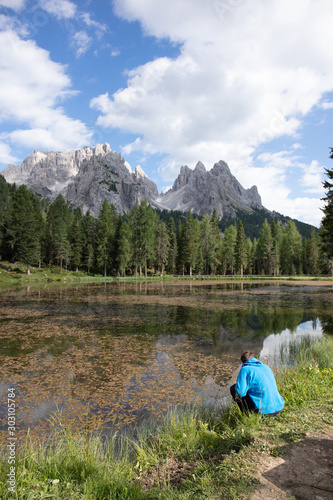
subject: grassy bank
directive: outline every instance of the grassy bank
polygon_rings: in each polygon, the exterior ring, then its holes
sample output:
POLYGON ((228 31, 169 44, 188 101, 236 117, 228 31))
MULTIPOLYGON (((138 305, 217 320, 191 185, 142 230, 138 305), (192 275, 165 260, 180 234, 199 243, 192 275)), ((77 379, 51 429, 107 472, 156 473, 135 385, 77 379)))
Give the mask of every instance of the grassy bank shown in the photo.
POLYGON ((75 431, 58 426, 47 440, 37 445, 28 438, 17 446, 15 468, 15 493, 8 491, 8 450, 3 451, 0 474, 0 499, 12 498, 29 500, 50 498, 62 500, 82 499, 86 500, 189 499, 237 499, 246 498, 257 483, 255 478, 257 457, 263 454, 279 455, 286 444, 300 439, 312 430, 319 431, 332 424, 333 406, 332 386, 333 382, 333 339, 325 338, 311 343, 307 341, 289 346, 287 363, 277 372, 278 387, 286 402, 284 411, 274 419, 257 415, 243 416, 234 404, 223 411, 189 408, 184 411, 172 410, 158 425, 150 423, 134 435, 121 436, 116 433, 105 440, 100 436, 78 435, 75 431))
POLYGON ((196 282, 205 281, 254 281, 280 281, 282 280, 304 282, 309 281, 314 282, 318 281, 323 282, 333 282, 333 276, 280 276, 276 277, 270 276, 257 276, 253 275, 249 276, 232 275, 221 276, 205 275, 193 276, 149 275, 148 277, 130 276, 120 277, 110 276, 104 277, 100 274, 93 274, 82 271, 74 271, 62 269, 56 266, 52 266, 45 268, 31 267, 29 276, 27 273, 27 269, 25 265, 20 263, 11 263, 3 261, 0 264, 0 285, 21 285, 37 283, 57 282, 61 283, 74 282, 122 282, 145 281, 151 282, 182 281, 196 282))

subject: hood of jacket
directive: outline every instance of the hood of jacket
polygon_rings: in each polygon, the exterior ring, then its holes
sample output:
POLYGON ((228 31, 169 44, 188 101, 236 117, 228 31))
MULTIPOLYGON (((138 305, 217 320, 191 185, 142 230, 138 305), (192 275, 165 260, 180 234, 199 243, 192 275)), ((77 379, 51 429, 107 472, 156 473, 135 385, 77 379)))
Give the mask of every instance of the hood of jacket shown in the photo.
POLYGON ((244 363, 243 362, 243 366, 259 366, 263 364, 263 363, 255 358, 251 358, 248 360, 244 363))

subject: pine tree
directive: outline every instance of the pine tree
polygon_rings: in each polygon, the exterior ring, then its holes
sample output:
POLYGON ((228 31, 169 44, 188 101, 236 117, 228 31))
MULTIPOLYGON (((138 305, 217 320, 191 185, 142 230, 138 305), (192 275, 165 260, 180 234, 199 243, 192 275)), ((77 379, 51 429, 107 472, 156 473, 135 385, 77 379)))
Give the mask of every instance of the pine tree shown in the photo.
POLYGON ((217 252, 218 242, 216 233, 214 233, 214 227, 208 215, 206 214, 200 223, 200 235, 199 248, 202 261, 203 272, 207 275, 215 270, 219 262, 217 258, 217 252))
POLYGON ((107 270, 111 268, 112 264, 112 247, 115 230, 115 221, 116 215, 114 206, 108 203, 107 199, 105 198, 102 205, 97 222, 96 235, 96 260, 97 264, 103 271, 104 278, 107 276, 107 270))
POLYGON ((173 274, 176 272, 176 268, 178 251, 178 245, 175 224, 173 217, 171 217, 168 224, 169 249, 168 253, 167 266, 167 272, 173 274))
POLYGON ((302 238, 300 234, 297 229, 295 222, 290 220, 287 225, 286 229, 284 231, 281 243, 281 265, 283 274, 293 275, 301 273, 302 269, 302 238))
POLYGON ((83 233, 83 263, 87 268, 88 273, 90 273, 90 268, 94 265, 95 255, 95 241, 96 225, 96 221, 91 215, 89 210, 84 217, 82 221, 83 233))
POLYGON ((61 194, 60 194, 50 206, 47 215, 47 236, 46 234, 47 257, 50 265, 55 259, 60 266, 60 271, 62 271, 63 261, 67 265, 69 261, 71 248, 70 250, 69 233, 72 216, 65 200, 61 194))
POLYGON ((83 252, 83 241, 84 239, 82 223, 82 216, 80 208, 75 210, 74 217, 72 225, 70 232, 71 236, 70 235, 71 251, 71 258, 72 264, 77 272, 82 262, 83 252))
POLYGON ((234 224, 226 228, 222 241, 221 250, 221 259, 223 274, 234 274, 235 260, 235 249, 236 245, 237 229, 234 224))
POLYGON ((199 247, 198 242, 198 221, 194 219, 191 211, 189 211, 183 229, 182 241, 183 249, 184 264, 188 267, 190 276, 192 276, 192 273, 198 260, 198 251, 199 247))
POLYGON ((130 224, 125 221, 120 224, 118 231, 118 253, 117 260, 119 272, 121 275, 125 276, 127 268, 130 266, 132 257, 131 244, 132 237, 130 224))
POLYGON ((237 228, 236 244, 235 249, 235 266, 237 271, 239 271, 241 276, 243 276, 243 272, 247 265, 247 250, 246 237, 243 225, 241 221, 239 221, 237 228))
POLYGON ((30 265, 39 263, 41 254, 42 214, 39 202, 35 196, 23 184, 13 193, 12 204, 12 212, 11 221, 15 244, 14 245, 14 251, 15 259, 19 260, 27 265, 27 273, 30 274, 30 265))
POLYGON ((5 240, 7 229, 8 231, 8 226, 11 208, 11 198, 12 190, 10 186, 6 181, 2 175, 0 175, 0 261, 2 258, 2 254, 6 252, 5 245, 5 240))
MULTIPOLYGON (((327 177, 323 184, 326 191, 326 195, 322 200, 326 203, 323 209, 324 216, 322 220, 322 248, 326 258, 327 266, 330 270, 330 272, 333 276, 333 169, 326 169, 325 170, 327 177)), ((333 148, 331 148, 330 158, 333 159, 333 148)))
POLYGON ((156 234, 156 256, 157 264, 162 276, 164 272, 164 267, 167 262, 168 258, 169 250, 169 238, 168 231, 166 225, 163 221, 159 221, 157 225, 156 234))
POLYGON ((319 247, 316 234, 314 227, 311 227, 311 231, 310 238, 304 242, 304 255, 303 260, 304 270, 306 274, 310 274, 314 275, 319 272, 319 247))
POLYGON ((269 275, 272 273, 273 247, 273 239, 271 231, 271 228, 266 218, 261 228, 257 246, 257 254, 258 270, 261 275, 262 271, 265 275, 269 275))

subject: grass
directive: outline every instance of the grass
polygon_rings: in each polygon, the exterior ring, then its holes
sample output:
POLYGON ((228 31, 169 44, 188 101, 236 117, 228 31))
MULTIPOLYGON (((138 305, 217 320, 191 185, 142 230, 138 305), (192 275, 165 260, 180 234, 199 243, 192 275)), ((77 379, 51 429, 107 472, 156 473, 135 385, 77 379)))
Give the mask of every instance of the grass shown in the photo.
POLYGON ((57 266, 43 267, 30 267, 31 274, 27 276, 27 266, 21 263, 12 263, 5 261, 0 261, 0 285, 24 284, 31 283, 60 282, 75 282, 122 281, 126 282, 137 281, 192 281, 233 281, 237 282, 258 280, 262 281, 269 280, 279 281, 283 280, 294 281, 333 281, 333 277, 317 276, 281 276, 277 277, 269 276, 245 276, 235 275, 217 276, 195 275, 176 276, 166 275, 163 276, 150 274, 148 277, 142 276, 130 276, 120 277, 110 276, 104 277, 100 274, 96 274, 88 273, 82 270, 76 271, 61 269, 57 266))
POLYGON ((172 409, 160 422, 149 422, 134 434, 120 435, 116 432, 105 441, 99 436, 81 435, 58 424, 48 438, 39 443, 32 441, 28 435, 24 446, 20 444, 16 459, 16 489, 15 494, 8 491, 7 477, 9 466, 5 453, 1 462, 0 477, 0 499, 30 500, 51 498, 62 500, 110 500, 165 499, 169 500, 206 499, 221 499, 232 500, 246 498, 257 485, 255 477, 258 457, 264 454, 279 455, 286 444, 300 439, 309 432, 321 430, 332 424, 333 406, 332 386, 333 382, 333 338, 326 337, 320 340, 301 342, 291 350, 293 359, 279 369, 277 381, 281 393, 285 400, 285 409, 275 419, 255 414, 248 416, 241 414, 237 406, 233 404, 223 410, 189 407, 185 409, 172 409))

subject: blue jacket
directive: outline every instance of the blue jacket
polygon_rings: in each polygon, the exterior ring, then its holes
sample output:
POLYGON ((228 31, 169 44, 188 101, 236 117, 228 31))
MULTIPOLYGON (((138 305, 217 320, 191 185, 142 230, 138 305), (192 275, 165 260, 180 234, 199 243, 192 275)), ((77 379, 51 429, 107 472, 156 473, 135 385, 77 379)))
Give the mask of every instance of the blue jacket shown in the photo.
POLYGON ((284 406, 284 401, 278 391, 274 375, 271 369, 260 361, 255 358, 251 358, 243 364, 239 372, 235 388, 237 393, 240 397, 244 397, 247 393, 251 397, 257 409, 264 414, 270 414, 281 410, 284 406))

